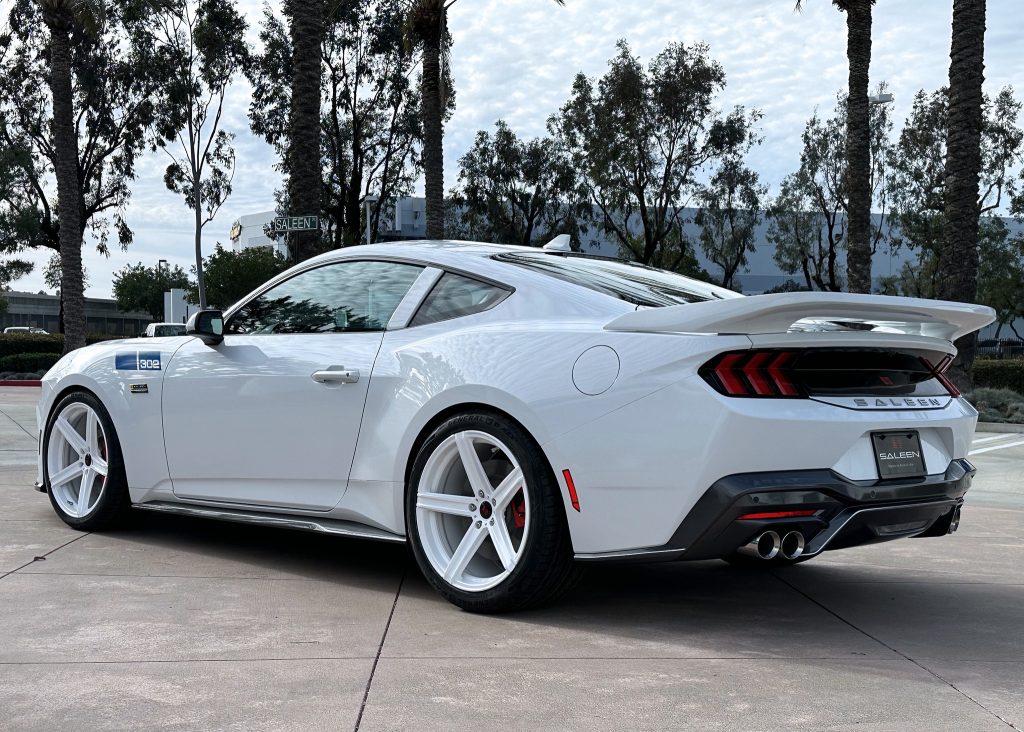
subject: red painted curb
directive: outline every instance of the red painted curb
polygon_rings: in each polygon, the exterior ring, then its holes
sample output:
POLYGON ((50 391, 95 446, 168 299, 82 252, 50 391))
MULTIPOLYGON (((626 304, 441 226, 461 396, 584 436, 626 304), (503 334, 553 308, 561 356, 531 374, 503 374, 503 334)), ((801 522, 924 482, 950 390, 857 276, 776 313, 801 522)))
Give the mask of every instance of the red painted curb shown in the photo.
POLYGON ((41 386, 41 380, 0 380, 0 386, 16 386, 39 387, 41 386))

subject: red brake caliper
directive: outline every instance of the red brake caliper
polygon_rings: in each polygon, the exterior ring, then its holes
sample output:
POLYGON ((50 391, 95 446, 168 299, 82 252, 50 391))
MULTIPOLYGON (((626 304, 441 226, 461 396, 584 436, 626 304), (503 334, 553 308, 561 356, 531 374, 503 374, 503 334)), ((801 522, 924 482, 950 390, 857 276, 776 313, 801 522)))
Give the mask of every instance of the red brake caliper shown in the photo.
POLYGON ((521 492, 513 500, 511 504, 512 516, 516 528, 521 529, 525 527, 526 518, 525 507, 525 498, 521 492))

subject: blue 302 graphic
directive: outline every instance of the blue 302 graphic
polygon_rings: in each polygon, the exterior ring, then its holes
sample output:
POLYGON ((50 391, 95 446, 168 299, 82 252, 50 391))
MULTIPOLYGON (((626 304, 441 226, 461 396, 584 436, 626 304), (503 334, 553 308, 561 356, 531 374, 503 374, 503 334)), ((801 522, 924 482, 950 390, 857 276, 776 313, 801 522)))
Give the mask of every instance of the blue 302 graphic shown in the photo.
POLYGON ((115 368, 118 370, 131 370, 135 371, 148 370, 153 370, 157 371, 161 370, 161 354, 158 352, 148 352, 137 351, 133 352, 124 352, 115 354, 115 368))

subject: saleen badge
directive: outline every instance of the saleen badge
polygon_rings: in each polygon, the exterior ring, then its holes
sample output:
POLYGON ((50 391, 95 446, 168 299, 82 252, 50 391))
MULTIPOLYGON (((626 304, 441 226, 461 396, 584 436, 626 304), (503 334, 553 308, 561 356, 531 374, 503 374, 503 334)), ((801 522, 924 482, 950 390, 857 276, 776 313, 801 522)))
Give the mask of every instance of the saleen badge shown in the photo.
POLYGON ((135 394, 148 394, 148 384, 143 383, 141 384, 130 384, 130 393, 135 394))

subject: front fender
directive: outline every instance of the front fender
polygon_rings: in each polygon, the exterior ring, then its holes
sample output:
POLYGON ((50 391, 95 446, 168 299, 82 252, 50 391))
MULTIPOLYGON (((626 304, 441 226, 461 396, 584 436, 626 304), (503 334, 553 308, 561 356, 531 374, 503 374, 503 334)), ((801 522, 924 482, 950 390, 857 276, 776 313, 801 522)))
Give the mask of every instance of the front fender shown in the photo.
MULTIPOLYGON (((170 481, 164 446, 161 407, 164 368, 178 348, 190 339, 186 337, 156 339, 152 338, 105 342, 74 351, 61 359, 43 378, 41 397, 37 410, 41 452, 43 430, 59 400, 72 391, 85 390, 94 394, 106 408, 116 431, 123 455, 128 483, 133 502, 139 501, 144 494, 170 481), (147 368, 138 368, 140 354, 158 354, 160 369, 146 363, 147 368)), ((39 477, 41 482, 44 455, 40 454, 39 477)))

